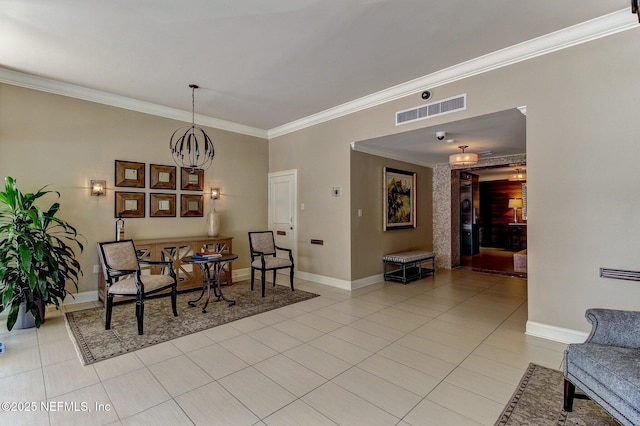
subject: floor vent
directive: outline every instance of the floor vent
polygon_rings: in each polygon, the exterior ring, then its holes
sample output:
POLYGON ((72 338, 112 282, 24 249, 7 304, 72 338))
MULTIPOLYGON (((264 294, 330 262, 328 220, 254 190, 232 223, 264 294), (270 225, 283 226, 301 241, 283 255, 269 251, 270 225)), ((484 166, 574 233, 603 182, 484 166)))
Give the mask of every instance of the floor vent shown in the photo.
POLYGON ((446 114, 467 109, 466 108, 466 94, 464 94, 436 102, 397 112, 396 115, 396 125, 398 125, 446 114))
POLYGON ((623 270, 604 268, 600 268, 600 277, 607 278, 636 281, 640 281, 640 271, 635 271, 623 270))

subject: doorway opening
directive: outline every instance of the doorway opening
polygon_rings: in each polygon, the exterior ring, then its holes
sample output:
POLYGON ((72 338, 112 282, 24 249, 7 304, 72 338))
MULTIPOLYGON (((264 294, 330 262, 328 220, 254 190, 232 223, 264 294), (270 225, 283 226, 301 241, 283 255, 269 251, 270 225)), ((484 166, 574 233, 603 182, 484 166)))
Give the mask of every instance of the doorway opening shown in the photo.
POLYGON ((523 163, 452 171, 452 189, 452 199, 458 199, 459 212, 451 212, 458 217, 460 254, 458 266, 477 271, 526 278, 526 258, 527 238, 526 215, 526 181, 512 176, 518 174, 526 176, 526 165, 523 163))

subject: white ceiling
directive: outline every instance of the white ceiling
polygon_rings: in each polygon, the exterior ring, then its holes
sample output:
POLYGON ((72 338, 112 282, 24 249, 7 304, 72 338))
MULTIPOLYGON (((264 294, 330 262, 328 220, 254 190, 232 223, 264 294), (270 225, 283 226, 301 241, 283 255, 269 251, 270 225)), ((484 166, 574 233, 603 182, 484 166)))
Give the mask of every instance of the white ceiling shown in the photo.
POLYGON ((526 153, 526 122, 525 111, 515 108, 508 110, 439 125, 371 139, 354 143, 354 149, 359 151, 429 166, 448 162, 449 155, 461 152, 460 146, 467 146, 466 151, 480 154, 480 158, 486 158, 526 153), (436 132, 444 131, 446 135, 443 140, 438 140, 436 132))
MULTIPOLYGON (((628 0, 536 1, 495 0, 471 2, 459 0, 223 0, 0 0, 0 71, 6 71, 3 82, 12 82, 6 73, 31 76, 44 80, 73 85, 75 91, 88 89, 182 111, 191 111, 190 82, 202 87, 196 93, 196 111, 199 115, 267 131, 474 59, 583 22, 626 9, 631 23, 636 19, 630 12, 628 0)), ((479 129, 461 125, 447 129, 455 139, 462 141, 473 136, 457 133, 476 132, 474 149, 498 149, 487 140, 496 134, 488 128, 481 134, 479 129)), ((436 154, 446 156, 441 143, 436 154)))

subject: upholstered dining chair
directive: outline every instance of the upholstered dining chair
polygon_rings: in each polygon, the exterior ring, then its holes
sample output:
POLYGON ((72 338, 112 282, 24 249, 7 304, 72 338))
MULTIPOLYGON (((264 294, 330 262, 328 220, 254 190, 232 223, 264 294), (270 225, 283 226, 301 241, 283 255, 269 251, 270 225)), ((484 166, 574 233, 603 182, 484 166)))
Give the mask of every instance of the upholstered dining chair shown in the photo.
POLYGON ((178 315, 176 306, 177 300, 177 280, 171 261, 155 261, 138 259, 133 241, 128 239, 123 241, 103 242, 98 243, 98 251, 106 283, 106 311, 105 330, 110 329, 114 297, 135 297, 136 303, 136 316, 139 336, 143 334, 144 301, 147 296, 169 288, 174 317, 178 315), (159 266, 168 273, 158 274, 141 274, 140 264, 159 266))
POLYGON ((284 248, 276 246, 273 231, 260 231, 258 232, 248 232, 250 246, 251 262, 251 290, 253 291, 254 287, 255 271, 259 270, 261 274, 262 297, 265 297, 266 291, 266 275, 267 271, 273 271, 273 286, 276 286, 276 276, 277 270, 290 268, 290 282, 291 290, 294 291, 294 261, 291 249, 284 248), (278 250, 288 254, 288 258, 276 257, 278 250))

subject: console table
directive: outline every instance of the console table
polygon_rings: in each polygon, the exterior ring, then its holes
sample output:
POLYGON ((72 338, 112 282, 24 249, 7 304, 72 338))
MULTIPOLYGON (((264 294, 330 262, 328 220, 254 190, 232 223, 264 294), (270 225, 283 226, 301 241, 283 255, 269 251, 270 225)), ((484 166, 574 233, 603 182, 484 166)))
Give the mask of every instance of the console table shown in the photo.
POLYGON ((526 247, 527 227, 527 223, 508 223, 508 236, 507 249, 519 251, 526 247))
MULTIPOLYGON (((145 239, 133 240, 139 258, 147 260, 171 260, 178 279, 178 293, 202 287, 202 273, 200 268, 194 265, 181 262, 182 258, 192 255, 204 249, 208 251, 218 251, 222 253, 232 253, 232 237, 225 237, 221 236, 216 237, 200 236, 196 237, 174 237, 155 239, 145 239)), ((220 272, 220 283, 232 285, 232 264, 228 261, 220 272)), ((106 284, 100 268, 99 279, 99 299, 106 304, 106 284)), ((142 273, 145 273, 144 269, 151 269, 155 273, 160 273, 159 266, 142 268, 142 273)))

